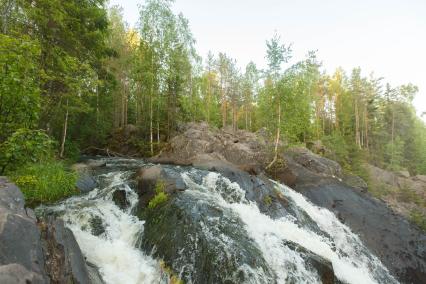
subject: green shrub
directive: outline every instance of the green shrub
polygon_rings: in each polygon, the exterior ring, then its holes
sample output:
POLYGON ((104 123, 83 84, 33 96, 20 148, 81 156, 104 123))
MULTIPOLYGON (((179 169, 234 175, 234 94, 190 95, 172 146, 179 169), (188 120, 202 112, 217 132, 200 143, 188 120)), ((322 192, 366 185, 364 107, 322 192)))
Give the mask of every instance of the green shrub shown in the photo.
POLYGON ((152 209, 163 203, 167 201, 168 197, 167 193, 161 192, 155 195, 153 199, 151 199, 148 205, 148 208, 151 209, 152 209))
POLYGON ((0 174, 4 174, 6 172, 11 172, 30 164, 49 161, 53 159, 54 154, 53 147, 54 143, 47 134, 40 130, 33 130, 22 128, 13 133, 5 142, 0 144, 0 174))
POLYGON ((77 178, 77 174, 66 171, 63 164, 59 162, 49 162, 51 163, 33 164, 25 167, 13 174, 12 179, 23 192, 27 206, 34 207, 42 203, 52 203, 77 193, 75 185, 77 178))
POLYGON ((156 194, 149 202, 148 207, 150 209, 152 209, 163 203, 167 201, 168 197, 167 193, 165 193, 165 183, 162 181, 158 181, 155 186, 155 190, 156 194))

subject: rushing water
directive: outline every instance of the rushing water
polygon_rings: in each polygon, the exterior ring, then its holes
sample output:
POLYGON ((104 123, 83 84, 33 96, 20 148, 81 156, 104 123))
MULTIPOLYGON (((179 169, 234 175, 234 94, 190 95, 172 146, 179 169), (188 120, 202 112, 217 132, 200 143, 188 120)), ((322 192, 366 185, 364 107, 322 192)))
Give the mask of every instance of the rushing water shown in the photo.
MULTIPOLYGON (((349 228, 343 224, 327 209, 317 207, 305 199, 302 195, 283 185, 275 184, 277 190, 285 196, 302 212, 306 213, 317 225, 320 230, 313 230, 307 225, 290 215, 277 219, 273 219, 262 213, 254 202, 249 202, 245 197, 245 191, 236 184, 217 173, 189 169, 185 171, 179 168, 176 172, 181 175, 187 187, 184 192, 178 193, 196 197, 197 202, 208 202, 231 211, 240 219, 248 236, 256 243, 270 269, 274 272, 278 283, 294 282, 299 283, 321 283, 320 278, 315 270, 309 270, 300 252, 287 246, 286 242, 291 241, 328 260, 332 263, 335 275, 344 283, 397 283, 378 259, 368 251, 357 235, 351 232, 349 228)), ((70 198, 55 206, 40 209, 49 212, 53 212, 62 218, 73 232, 87 260, 98 267, 103 280, 107 283, 167 283, 167 277, 162 271, 160 262, 139 250, 139 244, 143 236, 144 222, 131 214, 138 201, 137 195, 130 186, 130 180, 135 168, 142 164, 135 160, 109 160, 108 168, 98 175, 99 187, 87 194, 70 198), (130 207, 122 211, 112 200, 112 194, 117 189, 126 191, 130 207), (95 223, 101 230, 94 230, 95 223)), ((269 283, 260 277, 251 279, 249 283, 269 283)), ((225 242, 229 241, 226 236, 212 236, 212 238, 221 238, 225 242)))

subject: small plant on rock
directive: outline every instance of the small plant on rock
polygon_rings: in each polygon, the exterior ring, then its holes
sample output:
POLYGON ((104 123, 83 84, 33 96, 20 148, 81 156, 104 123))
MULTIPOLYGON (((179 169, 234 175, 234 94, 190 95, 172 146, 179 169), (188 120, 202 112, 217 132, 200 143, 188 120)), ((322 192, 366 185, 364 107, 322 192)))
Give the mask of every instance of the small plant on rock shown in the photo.
POLYGON ((162 181, 157 181, 155 188, 156 195, 149 201, 148 208, 151 209, 152 209, 163 203, 167 201, 168 197, 168 195, 165 191, 165 189, 166 187, 164 182, 162 181))

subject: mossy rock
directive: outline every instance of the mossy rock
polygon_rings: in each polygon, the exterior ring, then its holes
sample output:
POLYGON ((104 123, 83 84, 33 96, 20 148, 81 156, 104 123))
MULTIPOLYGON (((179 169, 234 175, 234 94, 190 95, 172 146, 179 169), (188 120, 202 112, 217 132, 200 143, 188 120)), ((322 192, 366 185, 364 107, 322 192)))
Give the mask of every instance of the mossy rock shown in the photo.
POLYGON ((244 283, 254 277, 253 271, 261 272, 264 283, 272 283, 276 281, 274 273, 267 266, 261 252, 252 239, 248 237, 239 219, 229 211, 206 202, 200 202, 196 196, 185 192, 174 196, 160 207, 146 211, 144 233, 142 248, 145 252, 152 252, 155 246, 154 256, 163 259, 165 264, 175 274, 179 274, 180 279, 185 282, 200 283, 244 283))

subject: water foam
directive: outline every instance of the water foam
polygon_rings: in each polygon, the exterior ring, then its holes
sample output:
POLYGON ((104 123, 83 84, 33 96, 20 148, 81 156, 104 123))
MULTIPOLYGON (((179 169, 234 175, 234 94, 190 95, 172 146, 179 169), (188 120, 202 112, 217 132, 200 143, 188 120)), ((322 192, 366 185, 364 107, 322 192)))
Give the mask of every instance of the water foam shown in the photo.
POLYGON ((138 199, 137 194, 132 191, 125 181, 126 172, 112 172, 101 177, 107 185, 101 189, 96 189, 86 195, 73 197, 50 209, 63 213, 62 217, 68 226, 73 232, 80 247, 87 260, 98 267, 104 281, 108 284, 118 284, 159 283, 162 276, 159 263, 151 257, 146 255, 136 247, 145 223, 129 213, 137 203, 138 199), (112 194, 117 188, 126 191, 127 198, 131 206, 125 211, 117 207, 112 200, 112 194), (98 218, 101 222, 106 231, 96 237, 92 232, 90 223, 93 218, 98 218))
POLYGON ((291 241, 328 260, 332 263, 336 277, 347 283, 397 283, 378 259, 363 245, 358 236, 352 233, 350 229, 339 221, 332 212, 314 205, 307 200, 300 194, 285 186, 276 183, 276 189, 280 191, 313 219, 323 231, 328 233, 331 239, 312 231, 298 222, 292 216, 280 218, 275 220, 260 212, 256 204, 243 199, 245 192, 236 184, 216 173, 210 173, 205 176, 201 185, 196 185, 191 178, 191 173, 184 173, 182 176, 187 185, 193 190, 208 192, 215 197, 214 200, 223 207, 229 208, 235 212, 245 224, 246 231, 255 241, 261 250, 265 259, 277 275, 279 283, 286 283, 290 281, 295 281, 299 283, 321 283, 320 279, 316 272, 307 270, 307 266, 301 254, 289 248, 284 242, 291 241), (230 189, 234 190, 234 197, 233 201, 224 198, 224 193, 230 189))

